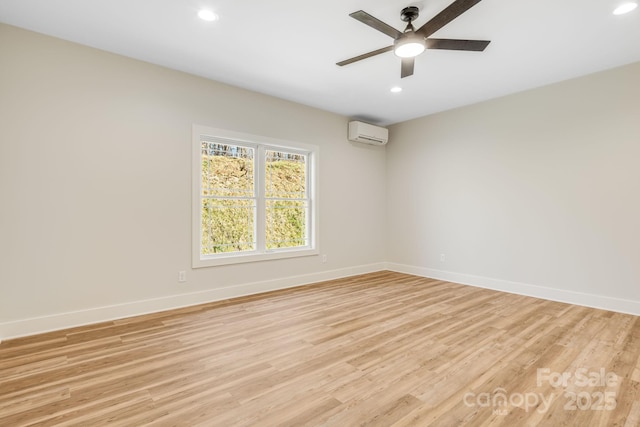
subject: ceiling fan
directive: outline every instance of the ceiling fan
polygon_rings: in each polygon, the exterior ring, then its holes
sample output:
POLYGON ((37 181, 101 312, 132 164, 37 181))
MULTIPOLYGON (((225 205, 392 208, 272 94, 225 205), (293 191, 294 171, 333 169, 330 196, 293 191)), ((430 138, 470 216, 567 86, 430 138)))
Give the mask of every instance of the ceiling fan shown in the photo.
POLYGON ((380 54, 391 51, 402 59, 401 72, 401 79, 413 75, 414 69, 415 57, 422 53, 425 49, 435 49, 473 51, 482 51, 489 45, 490 41, 482 40, 469 40, 428 38, 434 33, 481 1, 482 0, 455 0, 454 2, 418 29, 414 29, 412 22, 419 16, 419 9, 412 5, 401 10, 401 20, 408 23, 403 33, 361 10, 350 14, 351 17, 393 38, 393 45, 372 51, 337 63, 340 67, 380 54))

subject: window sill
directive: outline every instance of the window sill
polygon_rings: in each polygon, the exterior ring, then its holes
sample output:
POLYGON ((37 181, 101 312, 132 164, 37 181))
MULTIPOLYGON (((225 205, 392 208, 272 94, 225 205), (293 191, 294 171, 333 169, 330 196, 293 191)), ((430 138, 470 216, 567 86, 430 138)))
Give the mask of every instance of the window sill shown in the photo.
POLYGON ((311 256, 319 254, 319 249, 300 249, 276 251, 263 253, 240 254, 209 256, 200 257, 200 259, 194 259, 192 267, 197 268, 210 267, 235 264, 259 262, 273 260, 301 257, 311 256))

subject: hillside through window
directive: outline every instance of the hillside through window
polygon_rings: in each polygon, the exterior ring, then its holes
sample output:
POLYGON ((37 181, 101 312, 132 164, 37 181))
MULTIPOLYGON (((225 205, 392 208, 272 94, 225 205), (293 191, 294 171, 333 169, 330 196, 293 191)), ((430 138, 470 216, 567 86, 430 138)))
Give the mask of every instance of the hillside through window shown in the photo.
POLYGON ((266 150, 265 164, 266 168, 265 196, 266 206, 266 239, 267 249, 271 249, 295 247, 303 247, 308 245, 308 234, 306 230, 309 203, 306 180, 307 156, 303 154, 297 154, 271 150, 266 150))
POLYGON ((240 146, 208 141, 204 139, 201 143, 202 156, 201 187, 201 254, 206 255, 221 253, 250 251, 256 248, 255 230, 256 202, 254 164, 254 149, 240 146))
POLYGON ((197 201, 194 205, 194 267, 316 254, 315 229, 314 171, 316 167, 317 148, 257 137, 229 138, 229 132, 214 130, 207 132, 194 126, 194 197, 197 192, 197 201))

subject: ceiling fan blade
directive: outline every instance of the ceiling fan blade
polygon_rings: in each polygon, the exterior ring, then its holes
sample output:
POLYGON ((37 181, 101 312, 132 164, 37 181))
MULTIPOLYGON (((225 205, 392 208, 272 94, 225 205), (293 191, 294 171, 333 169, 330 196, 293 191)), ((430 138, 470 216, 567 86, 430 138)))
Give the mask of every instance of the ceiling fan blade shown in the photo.
POLYGON ((415 32, 427 37, 428 37, 453 20, 481 1, 482 0, 456 0, 450 5, 433 18, 426 23, 415 32))
POLYGON ((383 48, 360 55, 343 61, 338 62, 336 65, 341 66, 347 65, 367 58, 380 54, 387 52, 392 51, 394 47, 393 46, 390 46, 383 48))
POLYGON ((401 78, 404 78, 413 75, 414 71, 415 58, 411 57, 412 58, 402 58, 401 74, 401 78))
POLYGON ((490 41, 478 40, 470 40, 448 39, 440 39, 430 38, 425 40, 427 49, 461 50, 464 51, 483 51, 490 43, 490 41))
POLYGON ((349 16, 379 31, 391 37, 395 40, 403 34, 396 29, 361 10, 351 13, 349 16))

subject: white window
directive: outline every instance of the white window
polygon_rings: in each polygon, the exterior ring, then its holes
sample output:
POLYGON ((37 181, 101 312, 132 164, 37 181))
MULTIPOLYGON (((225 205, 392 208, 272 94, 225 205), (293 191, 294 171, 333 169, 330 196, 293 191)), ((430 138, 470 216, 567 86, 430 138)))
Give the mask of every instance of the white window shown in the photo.
POLYGON ((193 130, 193 237, 193 267, 200 267, 311 255, 317 254, 317 218, 318 206, 316 184, 318 147, 194 125, 193 130))

